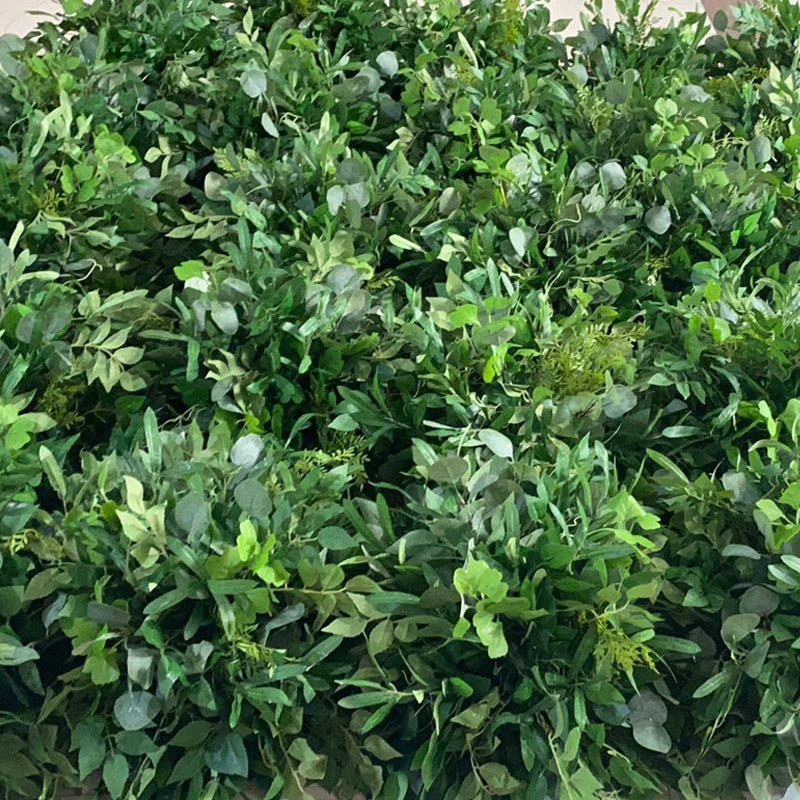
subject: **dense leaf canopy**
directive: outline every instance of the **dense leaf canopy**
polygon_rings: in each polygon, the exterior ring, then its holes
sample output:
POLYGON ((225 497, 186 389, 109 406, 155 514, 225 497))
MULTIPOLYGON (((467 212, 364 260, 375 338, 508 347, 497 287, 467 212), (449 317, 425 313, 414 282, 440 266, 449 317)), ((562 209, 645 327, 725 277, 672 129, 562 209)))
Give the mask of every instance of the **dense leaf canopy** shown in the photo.
POLYGON ((757 800, 790 783, 800 765, 800 145, 799 9, 787 0, 740 10, 737 35, 712 35, 699 13, 659 28, 630 0, 614 30, 587 15, 581 36, 566 41, 540 4, 522 13, 515 0, 428 0, 235 0, 63 0, 65 16, 23 38, 0 36, 0 591, 0 795, 33 799, 93 781, 112 800, 226 800, 254 784, 267 799, 302 800, 313 783, 379 800, 589 800, 596 797, 653 798, 667 785, 688 799, 734 797, 746 786, 757 800))

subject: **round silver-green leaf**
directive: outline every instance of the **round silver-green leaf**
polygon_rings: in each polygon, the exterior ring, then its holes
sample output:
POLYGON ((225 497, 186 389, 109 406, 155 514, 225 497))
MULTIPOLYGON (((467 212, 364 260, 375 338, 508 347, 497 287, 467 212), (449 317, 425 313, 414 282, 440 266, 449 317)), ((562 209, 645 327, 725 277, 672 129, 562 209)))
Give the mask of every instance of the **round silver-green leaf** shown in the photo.
POLYGON ((672 223, 671 212, 667 206, 656 206, 647 211, 645 215, 645 223, 652 232, 658 235, 662 235, 668 231, 672 223))
POLYGON ((161 708, 161 703, 155 695, 147 691, 137 691, 129 690, 116 699, 114 706, 114 717, 122 729, 126 731, 134 731, 143 729, 152 725, 161 708))

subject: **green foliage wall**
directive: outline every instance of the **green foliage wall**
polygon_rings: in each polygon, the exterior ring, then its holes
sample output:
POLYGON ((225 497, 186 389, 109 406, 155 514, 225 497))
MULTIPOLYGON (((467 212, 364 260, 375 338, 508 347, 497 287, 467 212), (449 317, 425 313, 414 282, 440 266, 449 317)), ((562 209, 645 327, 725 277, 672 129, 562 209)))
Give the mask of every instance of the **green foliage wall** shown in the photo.
POLYGON ((102 797, 167 800, 231 799, 246 781, 255 781, 267 799, 301 800, 312 783, 381 800, 651 798, 668 785, 690 800, 735 796, 745 787, 759 800, 797 777, 800 760, 800 260, 799 10, 786 0, 740 11, 739 38, 711 37, 700 14, 659 29, 630 1, 614 31, 592 18, 568 49, 543 7, 490 2, 346 0, 218 3, 206 0, 62 0, 66 16, 26 38, 0 38, 0 457, 0 796, 43 798, 99 775, 102 797))

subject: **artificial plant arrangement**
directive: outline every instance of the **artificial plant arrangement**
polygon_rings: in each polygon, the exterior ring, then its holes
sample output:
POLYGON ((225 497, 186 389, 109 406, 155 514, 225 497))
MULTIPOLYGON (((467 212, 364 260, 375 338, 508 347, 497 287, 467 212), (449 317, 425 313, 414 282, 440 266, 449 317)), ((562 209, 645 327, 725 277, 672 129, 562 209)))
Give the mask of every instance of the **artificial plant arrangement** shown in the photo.
POLYGON ((611 28, 590 12, 579 35, 567 41, 545 7, 513 1, 399 0, 62 0, 64 14, 25 37, 0 36, 0 741, 0 797, 43 798, 83 786, 110 800, 229 800, 255 785, 265 800, 304 800, 313 783, 378 800, 577 800, 656 797, 667 786, 691 800, 769 795, 800 771, 800 53, 800 10, 787 0, 739 9, 736 36, 710 31, 699 13, 662 27, 635 0, 619 0, 623 21, 611 28))

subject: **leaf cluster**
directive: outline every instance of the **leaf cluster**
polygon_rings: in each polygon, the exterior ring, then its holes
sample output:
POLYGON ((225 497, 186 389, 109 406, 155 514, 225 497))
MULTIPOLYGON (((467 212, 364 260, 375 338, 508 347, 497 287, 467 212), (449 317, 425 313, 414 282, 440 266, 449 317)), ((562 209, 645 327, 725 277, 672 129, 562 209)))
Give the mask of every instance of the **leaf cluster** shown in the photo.
POLYGON ((286 0, 223 3, 206 0, 63 0, 64 15, 25 37, 0 36, 0 479, 0 795, 17 800, 93 785, 111 800, 234 800, 245 788, 268 800, 307 800, 311 785, 381 800, 655 798, 667 787, 692 800, 739 796, 744 786, 758 800, 797 779, 800 763, 800 168, 799 10, 787 0, 740 8, 735 35, 710 33, 699 13, 657 28, 634 0, 619 0, 623 20, 612 29, 592 12, 572 40, 541 4, 522 10, 512 1, 286 0))

